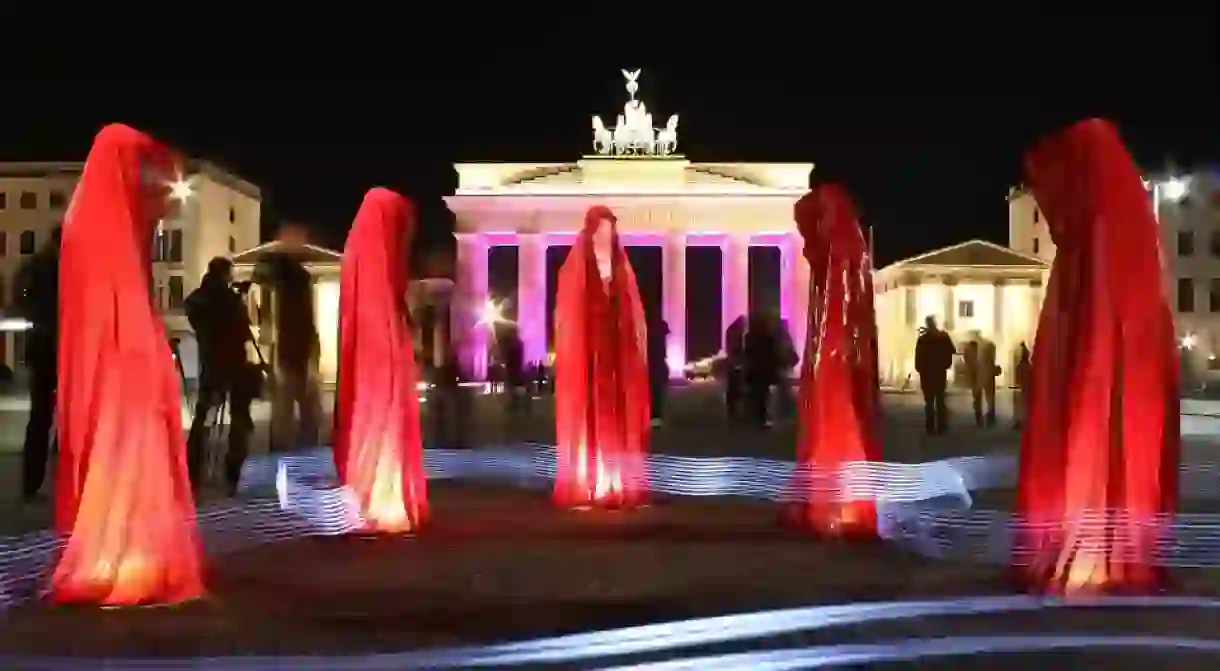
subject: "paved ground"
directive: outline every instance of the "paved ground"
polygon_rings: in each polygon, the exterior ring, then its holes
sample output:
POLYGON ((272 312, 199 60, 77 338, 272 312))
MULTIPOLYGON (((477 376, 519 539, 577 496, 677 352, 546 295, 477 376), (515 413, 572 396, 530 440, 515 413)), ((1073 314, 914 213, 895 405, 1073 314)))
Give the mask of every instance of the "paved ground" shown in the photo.
MULTIPOLYGON (((209 598, 179 608, 102 612, 29 605, 9 615, 0 631, 0 653, 157 655, 366 651, 506 640, 691 617, 815 603, 1008 593, 995 568, 930 562, 884 546, 827 543, 779 529, 774 505, 718 500, 661 502, 631 514, 555 512, 540 494, 445 483, 433 488, 434 522, 420 537, 409 539, 304 539, 248 551, 212 565, 209 598)), ((1116 633, 1208 637, 1220 628, 1220 612, 1131 610, 1098 615, 1086 612, 933 618, 819 630, 710 652, 729 652, 758 647, 870 642, 899 638, 926 638, 967 633, 1116 633)), ((687 455, 744 455, 791 458, 795 427, 787 421, 767 430, 730 426, 723 420, 715 388, 697 385, 674 393, 667 425, 654 435, 655 451, 687 455)), ((921 407, 917 396, 890 394, 885 397, 886 459, 916 461, 1015 448, 1017 434, 1010 429, 978 430, 964 421, 969 399, 957 395, 949 402, 958 420, 949 437, 923 438, 921 407)), ((472 444, 525 439, 552 442, 548 400, 539 401, 529 420, 508 420, 498 396, 476 397, 470 423, 472 444)), ((1162 654, 1124 653, 1076 655, 1065 653, 960 659, 927 668, 1024 668, 1031 664, 1124 669, 1168 659, 1162 654)), ((47 505, 24 507, 0 505, 0 528, 23 529, 45 520, 47 505)), ((1182 574, 1179 590, 1220 596, 1220 583, 1209 573, 1182 574)), ((8 492, 15 492, 15 445, 7 438, 8 455, 0 458, 0 480, 8 492)), ((1173 658, 1174 669, 1215 668, 1216 658, 1184 655, 1173 658)), ((6 435, 24 421, 18 402, 0 413, 6 435)), ((1210 448, 1191 446, 1199 458, 1210 448)))
MULTIPOLYGON (((883 546, 828 543, 778 528, 775 506, 713 500, 662 502, 635 513, 566 513, 553 510, 540 495, 486 487, 444 485, 434 488, 435 523, 417 538, 372 539, 346 538, 300 539, 231 556, 213 566, 208 599, 176 608, 104 611, 30 605, 13 612, 0 630, 0 653, 150 656, 257 653, 291 654, 397 650, 511 640, 769 608, 913 598, 1006 594, 1009 590, 995 568, 926 561, 883 546)), ((864 643, 901 639, 995 633, 1108 634, 1209 637, 1220 627, 1220 611, 1146 610, 1085 611, 923 618, 811 630, 758 641, 718 646, 706 652, 732 652, 770 647, 864 643)), ((1217 659, 1175 657, 1175 669, 1213 668, 1217 659)), ((1131 655, 1092 656, 1112 668, 1134 668, 1131 655)), ((1080 658, 1062 654, 1018 657, 1024 661, 1081 662, 1080 658)), ((1194 580, 1191 593, 1220 594, 1211 582, 1194 580)), ((964 659, 939 668, 976 668, 981 659, 964 659)))
MULTIPOLYGON (((729 425, 724 416, 719 386, 708 382, 673 389, 669 401, 667 423, 653 432, 652 449, 657 452, 687 456, 753 456, 784 459, 793 459, 796 427, 793 420, 780 418, 771 429, 729 425)), ((1011 398, 1004 396, 1000 400, 1001 426, 988 431, 974 428, 967 395, 955 395, 950 398, 956 429, 946 436, 931 438, 923 436, 921 398, 913 394, 884 394, 884 440, 886 460, 923 461, 965 454, 977 454, 1015 448, 1018 433, 1010 429, 1011 398)), ((49 514, 46 505, 19 506, 20 452, 28 408, 25 397, 0 397, 0 534, 14 533, 44 526, 49 514)), ((484 395, 480 389, 470 389, 471 415, 466 423, 469 446, 517 441, 554 442, 553 405, 550 397, 533 400, 528 415, 509 415, 504 395, 484 395)), ((260 403, 253 409, 257 427, 251 442, 253 453, 265 452, 269 443, 266 403, 260 403)), ((422 407, 425 427, 429 427, 427 402, 422 407)), ((328 410, 333 404, 333 398, 328 395, 323 404, 328 410)), ((189 426, 189 416, 184 409, 184 426, 189 426)))

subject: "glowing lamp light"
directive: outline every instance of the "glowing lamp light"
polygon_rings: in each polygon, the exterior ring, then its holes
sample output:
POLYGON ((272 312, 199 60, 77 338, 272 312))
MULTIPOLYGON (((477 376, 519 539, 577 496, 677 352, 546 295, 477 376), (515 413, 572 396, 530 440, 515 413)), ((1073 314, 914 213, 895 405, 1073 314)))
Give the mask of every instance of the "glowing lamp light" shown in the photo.
POLYGON ((1196 335, 1189 333, 1180 338, 1180 346, 1184 349, 1190 350, 1194 348, 1196 344, 1196 335))
POLYGON ((505 321, 503 310, 502 303, 497 301, 489 300, 483 306, 478 322, 480 325, 493 326, 505 321))
POLYGON ((1182 178, 1174 177, 1169 179, 1161 184, 1161 192, 1165 200, 1173 202, 1177 202, 1183 199, 1189 193, 1189 178, 1182 178))
POLYGON ((170 190, 170 198, 184 204, 193 195, 194 191, 192 183, 193 178, 186 177, 179 173, 175 178, 166 184, 170 190))
POLYGON ((29 330, 33 327, 32 323, 25 319, 21 318, 5 318, 0 320, 0 332, 17 332, 29 330))

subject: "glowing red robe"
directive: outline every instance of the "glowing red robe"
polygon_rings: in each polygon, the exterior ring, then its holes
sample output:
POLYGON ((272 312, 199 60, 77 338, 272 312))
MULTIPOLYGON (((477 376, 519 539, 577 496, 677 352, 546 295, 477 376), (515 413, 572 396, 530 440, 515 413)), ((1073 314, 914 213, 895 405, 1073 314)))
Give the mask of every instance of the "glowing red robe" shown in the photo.
POLYGON ((180 381, 150 284, 150 254, 155 224, 166 213, 167 187, 175 171, 169 150, 139 131, 111 124, 97 134, 64 222, 59 279, 58 437, 60 449, 56 496, 56 523, 67 541, 53 574, 50 593, 55 601, 123 605, 178 602, 200 596, 203 590, 194 503, 187 472, 181 417, 180 381))
POLYGON ((415 532, 424 522, 427 515, 426 475, 423 466, 416 364, 405 298, 407 289, 409 246, 414 232, 414 210, 409 200, 385 188, 374 188, 367 193, 348 236, 341 266, 338 396, 334 430, 334 456, 340 480, 355 495, 367 532, 415 532))
POLYGON ((1154 561, 1155 546, 1164 530, 1163 515, 1175 512, 1180 448, 1177 356, 1173 321, 1164 292, 1158 226, 1139 173, 1110 123, 1089 119, 1040 142, 1024 157, 1027 181, 1048 222, 1057 253, 1043 305, 1033 357, 1028 416, 1022 436, 1017 516, 1030 526, 1019 528, 1013 560, 1018 573, 1035 591, 1070 593, 1155 588, 1162 576, 1154 561))
POLYGON ((647 486, 644 463, 650 431, 647 347, 644 314, 634 273, 618 237, 614 215, 605 206, 595 206, 587 212, 584 227, 559 273, 555 317, 555 358, 557 465, 554 499, 558 505, 569 507, 630 508, 645 501, 647 486), (594 235, 603 219, 610 225, 609 279, 603 279, 595 250, 594 235))
POLYGON ((798 501, 789 509, 794 521, 826 535, 875 537, 876 533, 876 510, 872 492, 849 492, 839 474, 845 463, 877 461, 881 457, 878 433, 879 394, 871 261, 851 197, 838 185, 823 185, 803 197, 795 206, 795 220, 805 242, 804 255, 810 265, 810 296, 799 400, 800 420, 794 493, 798 501))

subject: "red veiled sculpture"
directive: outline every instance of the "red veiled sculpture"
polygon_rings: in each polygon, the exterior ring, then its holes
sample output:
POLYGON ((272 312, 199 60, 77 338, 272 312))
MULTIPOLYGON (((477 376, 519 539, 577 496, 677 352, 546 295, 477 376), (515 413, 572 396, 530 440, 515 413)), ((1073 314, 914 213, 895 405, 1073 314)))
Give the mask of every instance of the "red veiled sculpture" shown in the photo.
POLYGON ((805 242, 803 252, 811 267, 807 335, 801 373, 797 462, 789 521, 829 536, 875 537, 877 530, 875 494, 862 479, 851 485, 843 466, 880 459, 878 432, 879 397, 876 334, 871 267, 868 245, 861 230, 855 208, 847 192, 837 185, 822 185, 802 197, 795 206, 795 220, 805 242))
POLYGON ((338 393, 334 432, 334 455, 341 484, 353 492, 367 532, 396 533, 418 531, 427 516, 426 474, 423 467, 416 365, 406 303, 409 249, 414 230, 414 206, 403 196, 381 187, 368 191, 348 236, 343 253, 340 292, 338 393))
POLYGON ((62 234, 60 271, 57 433, 60 447, 56 495, 56 526, 66 540, 50 582, 53 601, 121 605, 181 602, 202 595, 201 563, 192 492, 187 473, 181 415, 180 383, 160 315, 151 300, 150 257, 154 228, 166 211, 169 185, 175 170, 170 151, 146 135, 121 125, 109 125, 97 134, 65 219, 62 234))
POLYGON ((1154 555, 1176 505, 1180 446, 1177 356, 1173 322, 1164 291, 1158 227, 1141 177, 1114 128, 1105 121, 1089 119, 1038 143, 1025 156, 1026 180, 1048 222, 1057 253, 1044 301, 1033 354, 1028 416, 1022 436, 1014 564, 1018 576, 1034 591, 1071 594, 1104 591, 1143 591, 1156 588, 1163 577, 1154 555))
POLYGON ((647 486, 644 462, 650 430, 648 373, 645 321, 635 275, 618 237, 616 219, 608 207, 596 206, 587 211, 584 226, 559 272, 555 319, 555 358, 557 465, 554 499, 558 505, 577 508, 629 508, 644 502, 647 486))

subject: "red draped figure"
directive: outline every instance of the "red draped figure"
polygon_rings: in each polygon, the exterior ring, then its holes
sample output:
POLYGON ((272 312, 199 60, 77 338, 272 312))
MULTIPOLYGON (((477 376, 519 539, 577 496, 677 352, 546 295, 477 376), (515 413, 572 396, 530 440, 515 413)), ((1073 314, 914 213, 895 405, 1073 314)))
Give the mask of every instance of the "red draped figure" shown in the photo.
POLYGON ((554 498, 558 505, 577 508, 629 508, 642 503, 646 494, 645 457, 649 434, 649 389, 645 321, 635 275, 618 237, 616 218, 608 208, 596 205, 587 212, 584 226, 559 273, 555 317, 555 357, 557 468, 554 498))
POLYGON ((1038 143, 1025 157, 1026 180, 1048 222, 1057 253, 1044 300, 1033 356, 1028 416, 1022 436, 1014 564, 1019 576, 1034 591, 1071 594, 1104 591, 1144 591, 1157 588, 1163 575, 1155 560, 1156 545, 1168 527, 1166 517, 1175 512, 1180 448, 1177 355, 1173 322, 1164 291, 1158 226, 1141 177, 1114 128, 1105 121, 1089 119, 1038 143))
POLYGON ((155 226, 165 214, 176 167, 168 149, 140 132, 121 125, 109 125, 97 135, 67 213, 62 233, 60 272, 57 427, 60 450, 56 494, 56 525, 66 542, 52 576, 51 595, 56 602, 132 605, 178 602, 199 597, 203 592, 198 538, 181 421, 181 386, 159 312, 152 302, 150 254, 155 226))
POLYGON ((426 479, 423 467, 416 365, 405 297, 407 287, 409 250, 414 231, 414 207, 406 198, 382 187, 368 191, 348 236, 341 266, 338 394, 334 433, 334 455, 340 480, 354 494, 366 531, 392 533, 417 531, 427 515, 426 479))
POLYGON ((811 271, 807 334, 799 399, 800 417, 792 521, 825 535, 865 537, 876 536, 875 493, 862 478, 852 486, 844 465, 880 459, 878 434, 879 390, 877 378, 877 352, 871 262, 867 243, 859 225, 856 210, 847 192, 837 185, 822 185, 800 199, 795 207, 795 220, 805 243, 803 252, 811 271))

